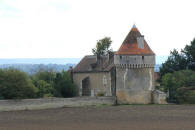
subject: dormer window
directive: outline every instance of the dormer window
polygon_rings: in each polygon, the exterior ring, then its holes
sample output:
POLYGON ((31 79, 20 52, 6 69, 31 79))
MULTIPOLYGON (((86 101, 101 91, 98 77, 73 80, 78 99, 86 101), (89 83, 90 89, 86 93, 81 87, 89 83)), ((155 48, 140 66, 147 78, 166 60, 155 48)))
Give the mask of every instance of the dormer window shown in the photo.
POLYGON ((144 49, 144 36, 142 35, 140 36, 138 36, 137 39, 138 48, 144 49))

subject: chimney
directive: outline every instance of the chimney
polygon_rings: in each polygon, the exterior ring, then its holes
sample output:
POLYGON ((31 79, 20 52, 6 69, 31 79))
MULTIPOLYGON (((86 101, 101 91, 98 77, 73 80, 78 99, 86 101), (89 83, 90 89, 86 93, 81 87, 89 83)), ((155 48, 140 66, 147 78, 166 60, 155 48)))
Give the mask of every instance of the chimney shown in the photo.
POLYGON ((142 35, 137 37, 138 48, 144 49, 144 36, 142 35))

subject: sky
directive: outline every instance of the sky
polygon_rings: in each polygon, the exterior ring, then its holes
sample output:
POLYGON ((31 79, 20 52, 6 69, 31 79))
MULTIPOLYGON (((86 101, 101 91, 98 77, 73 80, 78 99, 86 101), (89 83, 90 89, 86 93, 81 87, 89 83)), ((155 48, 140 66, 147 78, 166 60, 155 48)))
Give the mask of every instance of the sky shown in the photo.
POLYGON ((180 50, 192 41, 195 36, 195 19, 194 15, 195 11, 195 0, 0 0, 0 58, 80 58, 86 55, 92 54, 91 50, 95 47, 97 40, 107 37, 111 37, 112 41, 112 50, 117 51, 128 33, 134 24, 136 25, 140 32, 144 35, 147 42, 153 51, 160 56, 165 55, 169 55, 170 51, 174 49, 180 50))

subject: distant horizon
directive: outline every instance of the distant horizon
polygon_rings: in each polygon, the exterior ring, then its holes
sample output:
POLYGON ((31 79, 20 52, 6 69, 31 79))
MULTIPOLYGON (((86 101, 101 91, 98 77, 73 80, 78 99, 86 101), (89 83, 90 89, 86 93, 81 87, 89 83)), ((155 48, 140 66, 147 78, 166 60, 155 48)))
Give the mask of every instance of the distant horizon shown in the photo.
MULTIPOLYGON (((83 57, 81 58, 0 58, 0 65, 7 64, 60 64, 64 65, 69 64, 77 64, 83 57)), ((165 56, 156 56, 156 64, 161 64, 166 61, 166 58, 167 60, 168 56, 163 55, 165 56)))

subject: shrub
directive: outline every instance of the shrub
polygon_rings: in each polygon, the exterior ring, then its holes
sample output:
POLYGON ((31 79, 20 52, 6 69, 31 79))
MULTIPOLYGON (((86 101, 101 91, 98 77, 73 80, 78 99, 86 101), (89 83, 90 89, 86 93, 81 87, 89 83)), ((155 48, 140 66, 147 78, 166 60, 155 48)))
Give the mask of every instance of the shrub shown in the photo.
POLYGON ((30 79, 27 75, 27 74, 18 70, 14 69, 3 69, 5 70, 0 69, 0 98, 3 99, 17 99, 28 98, 32 98, 36 97, 37 90, 35 86, 33 85, 31 80, 30 79))
MULTIPOLYGON (((180 87, 184 86, 188 86, 189 87, 185 87, 183 88, 188 88, 194 86, 195 86, 195 72, 193 71, 187 70, 183 70, 181 71, 177 71, 171 74, 171 73, 166 74, 162 77, 162 81, 161 85, 162 85, 165 91, 165 92, 169 92, 169 96, 168 101, 173 102, 177 101, 178 98, 177 97, 179 94, 181 97, 183 93, 183 98, 184 98, 190 94, 192 94, 191 92, 189 93, 184 92, 184 90, 180 87)), ((181 100, 183 99, 180 99, 180 102, 182 102, 181 100)))
POLYGON ((59 97, 71 97, 76 96, 76 87, 72 82, 70 77, 67 72, 63 71, 61 72, 63 73, 57 73, 56 75, 54 89, 55 87, 54 96, 59 97))
POLYGON ((53 96, 54 88, 54 82, 56 74, 52 71, 40 71, 38 72, 31 77, 33 81, 33 83, 38 90, 38 92, 37 96, 40 97, 51 97, 53 96))
POLYGON ((39 80, 37 83, 38 93, 38 97, 51 97, 53 92, 53 86, 45 81, 43 80, 39 80))
POLYGON ((98 93, 97 92, 97 96, 104 96, 105 95, 103 91, 102 91, 98 93))
POLYGON ((190 88, 186 87, 182 87, 178 89, 177 90, 177 99, 178 103, 181 103, 182 105, 182 103, 195 104, 195 87, 190 88))

